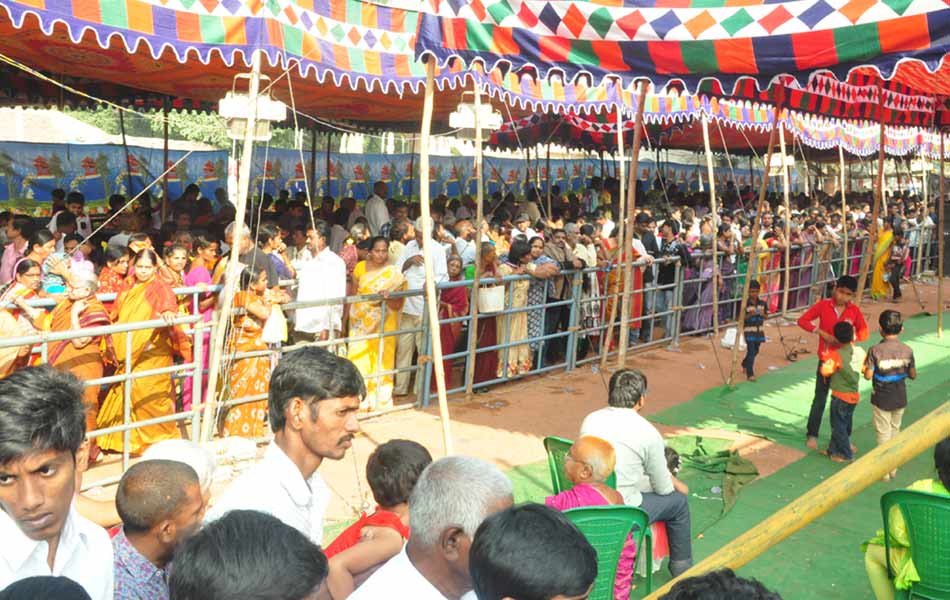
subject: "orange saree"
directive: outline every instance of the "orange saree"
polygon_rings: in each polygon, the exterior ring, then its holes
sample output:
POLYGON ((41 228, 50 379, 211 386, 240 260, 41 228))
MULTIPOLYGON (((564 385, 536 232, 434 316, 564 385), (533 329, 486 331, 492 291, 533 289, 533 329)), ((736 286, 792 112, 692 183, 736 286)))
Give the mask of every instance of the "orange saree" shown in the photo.
MULTIPOLYGON (((229 384, 230 400, 236 400, 268 393, 271 367, 271 356, 264 356, 235 359, 231 367, 229 384)), ((224 426, 224 436, 261 437, 267 434, 267 398, 234 406, 228 411, 224 426)), ((264 323, 249 313, 233 317, 228 355, 237 352, 267 351, 267 345, 260 339, 264 323)), ((235 295, 234 302, 235 309, 245 308, 257 298, 247 291, 240 291, 235 295)))
MULTIPOLYGON (((174 354, 180 354, 187 363, 191 361, 191 342, 179 326, 144 329, 111 335, 118 362, 116 374, 123 374, 127 369, 133 373, 171 367, 174 363, 174 354)), ((171 415, 175 410, 175 392, 170 373, 147 376, 131 380, 131 397, 125 398, 125 382, 118 382, 109 391, 101 406, 97 420, 97 428, 113 427, 124 423, 125 402, 129 402, 130 422, 134 423, 171 415)), ((164 312, 178 312, 177 299, 169 286, 158 278, 154 277, 146 283, 136 283, 120 293, 115 304, 115 320, 116 324, 133 323, 156 319, 164 312)), ((136 428, 130 432, 130 453, 138 454, 159 441, 181 437, 176 422, 163 422, 136 428)), ((123 448, 123 432, 115 432, 97 438, 101 449, 121 452, 123 448)))

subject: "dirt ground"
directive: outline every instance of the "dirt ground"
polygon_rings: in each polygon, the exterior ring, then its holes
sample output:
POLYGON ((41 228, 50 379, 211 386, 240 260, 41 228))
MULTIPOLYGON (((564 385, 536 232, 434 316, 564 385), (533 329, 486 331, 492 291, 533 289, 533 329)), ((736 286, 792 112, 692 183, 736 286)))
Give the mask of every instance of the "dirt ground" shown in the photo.
MULTIPOLYGON (((600 373, 588 365, 572 371, 539 375, 497 387, 466 402, 459 396, 448 399, 454 453, 480 457, 506 469, 543 460, 545 456, 541 441, 547 434, 574 438, 585 415, 605 405, 607 382, 614 366, 600 373)), ((404 410, 362 421, 362 431, 347 456, 339 461, 326 461, 320 471, 334 493, 327 516, 327 525, 356 517, 361 510, 371 509, 373 500, 365 480, 366 459, 376 446, 392 438, 409 438, 427 446, 435 458, 444 455, 442 424, 433 398, 433 406, 423 410, 404 410)), ((719 346, 718 338, 684 337, 679 348, 634 349, 627 359, 627 366, 641 369, 647 376, 650 385, 643 414, 647 416, 692 399, 703 391, 722 385, 730 370, 730 351, 719 346)), ((763 477, 799 459, 803 453, 756 437, 727 431, 658 426, 665 436, 690 433, 734 439, 733 447, 755 464, 763 477)), ((878 313, 887 308, 897 308, 907 317, 924 311, 936 313, 936 285, 917 283, 923 310, 910 284, 906 285, 902 303, 864 301, 862 308, 872 332, 876 331, 878 313)), ((772 321, 765 329, 770 342, 764 344, 756 364, 758 373, 788 365, 779 337, 779 327, 772 321)), ((793 321, 799 315, 790 313, 789 323, 781 327, 787 348, 808 350, 797 360, 814 361, 818 338, 797 328, 793 321)), ((250 465, 248 460, 225 469, 214 489, 222 489, 231 479, 250 465)), ((119 471, 112 456, 106 465, 97 465, 93 479, 119 471)), ((98 489, 88 493, 100 499, 115 493, 113 489, 98 489)), ((944 282, 945 297, 950 296, 950 282, 944 282)))

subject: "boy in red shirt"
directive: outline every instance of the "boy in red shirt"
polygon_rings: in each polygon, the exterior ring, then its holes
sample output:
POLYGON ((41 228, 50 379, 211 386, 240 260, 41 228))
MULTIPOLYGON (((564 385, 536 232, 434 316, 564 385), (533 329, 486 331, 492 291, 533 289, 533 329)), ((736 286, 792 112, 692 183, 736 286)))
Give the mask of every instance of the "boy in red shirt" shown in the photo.
POLYGON ((864 318, 859 308, 851 302, 857 290, 857 280, 850 276, 842 276, 837 281, 832 297, 817 302, 800 317, 797 323, 805 331, 817 333, 819 337, 818 353, 819 361, 816 377, 815 392, 807 424, 807 437, 806 446, 812 449, 817 449, 819 431, 827 402, 830 379, 821 373, 822 358, 830 350, 835 350, 840 346, 833 333, 835 324, 843 321, 851 324, 855 332, 854 338, 856 342, 868 340, 868 329, 864 318))

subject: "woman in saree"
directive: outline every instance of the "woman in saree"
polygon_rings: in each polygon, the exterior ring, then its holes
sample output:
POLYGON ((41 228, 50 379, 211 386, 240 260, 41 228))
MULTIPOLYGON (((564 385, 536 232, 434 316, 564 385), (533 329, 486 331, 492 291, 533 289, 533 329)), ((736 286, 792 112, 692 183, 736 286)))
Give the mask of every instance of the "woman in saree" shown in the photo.
MULTIPOLYGON (((76 331, 87 328, 107 326, 112 323, 107 310, 95 296, 99 282, 94 274, 83 271, 74 273, 67 285, 67 295, 52 311, 45 327, 51 332, 76 331)), ((103 348, 102 336, 87 336, 49 343, 46 363, 57 369, 68 371, 84 382, 103 377, 104 367, 103 356, 112 356, 112 348, 103 348)), ((100 385, 84 386, 83 402, 86 410, 86 432, 96 430, 100 385)), ((100 451, 94 439, 90 439, 89 462, 94 463, 100 451)))
POLYGON ((719 319, 720 323, 730 322, 734 317, 738 306, 733 292, 736 270, 735 262, 737 254, 741 253, 741 247, 738 243, 731 226, 724 224, 718 226, 717 237, 717 249, 720 266, 719 271, 721 282, 718 289, 718 295, 720 304, 719 313, 719 319))
MULTIPOLYGON (((137 253, 131 262, 134 277, 129 286, 118 295, 112 315, 115 324, 127 324, 162 318, 169 326, 113 334, 110 339, 118 361, 116 373, 121 374, 128 368, 131 373, 171 367, 174 363, 174 355, 178 354, 188 363, 192 358, 191 342, 179 326, 171 326, 172 321, 179 315, 177 298, 168 284, 158 276, 159 256, 152 250, 146 249, 137 253), (126 356, 127 347, 131 355, 126 356)), ((125 401, 130 403, 131 423, 172 415, 175 410, 175 392, 170 373, 165 373, 132 379, 130 385, 132 397, 125 399, 125 382, 118 382, 110 389, 100 408, 96 427, 100 429, 124 424, 125 401)), ((181 437, 176 422, 165 422, 137 428, 130 431, 129 453, 139 454, 149 446, 165 439, 175 439, 181 437)), ((123 432, 116 432, 99 437, 99 445, 104 451, 123 452, 123 432)))
MULTIPOLYGON (((630 331, 640 326, 636 319, 642 316, 643 273, 642 269, 641 256, 635 249, 631 248, 629 253, 622 251, 622 247, 617 241, 619 227, 616 227, 609 237, 608 261, 609 269, 606 275, 603 321, 608 331, 612 314, 616 314, 615 318, 618 324, 622 317, 620 311, 623 303, 622 298, 624 290, 624 270, 623 265, 628 259, 633 261, 631 293, 628 318, 631 322, 630 331)), ((611 350, 615 347, 611 338, 608 342, 611 350)), ((615 331, 619 331, 619 324, 615 331)))
MULTIPOLYGON (((499 354, 497 350, 477 351, 474 368, 473 382, 477 384, 493 380, 498 376, 499 354)), ((481 282, 486 279, 500 278, 500 265, 498 261, 495 246, 489 242, 482 242, 480 249, 480 287, 492 287, 504 284, 496 283, 490 284, 481 282)), ((497 345, 498 341, 497 333, 498 319, 489 314, 478 317, 477 329, 476 348, 480 349, 497 345)), ((487 387, 476 389, 476 393, 487 392, 487 387)), ((472 302, 478 302, 478 293, 474 293, 472 302)))
MULTIPOLYGON (((529 279, 508 282, 505 304, 508 314, 501 314, 496 317, 497 340, 499 344, 513 344, 498 351, 499 356, 497 374, 498 378, 511 378, 530 371, 532 365, 531 350, 528 344, 520 343, 528 337, 528 312, 524 310, 528 300, 529 279)), ((525 274, 537 269, 531 262, 531 248, 529 243, 521 238, 512 242, 506 259, 498 267, 496 276, 503 277, 525 274)))
MULTIPOLYGON (((267 344, 261 339, 264 324, 271 313, 271 293, 267 288, 267 272, 262 269, 255 273, 248 269, 243 269, 239 277, 240 291, 235 294, 233 306, 239 313, 232 317, 232 327, 228 343, 228 355, 238 352, 259 352, 268 350, 267 344)), ((271 369, 271 358, 268 354, 244 358, 237 358, 233 360, 227 387, 231 401, 268 394, 271 369)), ((249 438, 259 438, 267 434, 267 397, 229 407, 224 424, 224 436, 237 436, 249 438)))
MULTIPOLYGON (((98 294, 118 294, 124 288, 129 271, 130 256, 127 247, 116 245, 109 245, 105 252, 105 266, 101 269, 98 279, 98 294)), ((111 311, 114 305, 114 300, 103 303, 106 308, 111 311)))
MULTIPOLYGON (((461 286, 441 290, 439 316, 440 320, 451 319, 468 315, 469 309, 468 288, 461 286)), ((454 352, 460 336, 462 326, 462 322, 440 323, 440 333, 443 355, 447 355, 454 352)), ((453 282, 458 282, 462 280, 462 259, 457 256, 450 256, 447 261, 447 268, 449 280, 453 282)), ((445 359, 443 363, 444 375, 447 388, 451 387, 450 383, 454 359, 445 359)), ((436 389, 435 375, 433 375, 431 385, 432 390, 436 389)))
MULTIPOLYGON (((14 279, 0 289, 0 337, 19 337, 34 334, 41 324, 45 311, 29 306, 26 301, 37 297, 41 286, 42 273, 40 263, 28 258, 20 258, 13 267, 14 279)), ((29 364, 31 346, 26 346, 0 348, 0 378, 6 377, 14 371, 29 364)))
MULTIPOLYGON (((189 287, 206 288, 212 284, 211 272, 217 259, 217 242, 199 234, 193 241, 195 256, 184 278, 184 286, 189 287)), ((200 314, 204 323, 210 323, 217 298, 214 293, 208 292, 198 296, 197 313, 193 302, 188 302, 188 312, 192 314, 200 314)), ((183 385, 182 402, 183 410, 188 411, 192 408, 194 390, 192 376, 184 378, 183 385)), ((210 352, 210 328, 205 328, 202 334, 201 361, 203 371, 207 371, 210 352)), ((206 382, 206 376, 202 375, 200 391, 200 398, 204 397, 206 382)))
POLYGON ((545 242, 541 237, 534 237, 529 241, 531 262, 534 267, 531 272, 532 278, 529 283, 527 306, 535 308, 528 313, 527 336, 534 341, 530 342, 531 351, 536 354, 541 346, 541 341, 536 339, 544 334, 545 309, 548 293, 548 284, 546 280, 558 273, 560 268, 555 260, 544 254, 545 242))
POLYGON ((889 277, 888 263, 890 259, 891 250, 893 242, 893 230, 891 218, 885 218, 882 230, 878 234, 872 260, 873 272, 871 283, 871 295, 873 300, 887 298, 892 290, 888 281, 889 277))
POLYGON ((371 249, 366 260, 357 263, 353 271, 353 277, 358 295, 380 295, 381 299, 353 303, 350 307, 349 320, 349 337, 370 337, 349 342, 348 357, 357 367, 365 379, 367 393, 360 406, 361 412, 372 412, 391 408, 394 379, 393 374, 377 375, 378 372, 390 372, 394 369, 397 336, 381 334, 395 332, 399 329, 399 320, 404 298, 393 299, 389 297, 391 293, 405 289, 406 280, 395 266, 389 264, 388 240, 381 236, 371 239, 371 249))
POLYGON ((783 275, 781 267, 785 248, 788 243, 785 238, 784 231, 784 222, 776 221, 769 232, 762 238, 766 245, 771 250, 759 264, 760 272, 759 281, 763 291, 765 292, 763 300, 767 303, 769 312, 774 313, 779 311, 782 295, 781 290, 783 275))

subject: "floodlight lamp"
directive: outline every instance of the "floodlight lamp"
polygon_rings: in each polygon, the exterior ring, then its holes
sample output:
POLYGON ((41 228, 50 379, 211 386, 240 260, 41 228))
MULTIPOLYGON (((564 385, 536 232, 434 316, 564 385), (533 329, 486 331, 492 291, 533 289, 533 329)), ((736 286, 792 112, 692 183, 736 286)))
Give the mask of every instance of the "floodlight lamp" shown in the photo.
MULTIPOLYGON (((235 76, 231 91, 227 93, 225 97, 219 101, 219 115, 226 120, 228 138, 235 140, 243 140, 252 105, 252 101, 248 92, 236 91, 236 84, 238 79, 249 79, 249 74, 240 74, 235 76)), ((286 119, 287 109, 285 104, 272 98, 267 94, 259 94, 256 99, 256 119, 253 135, 253 141, 268 141, 272 134, 270 127, 272 121, 282 121, 286 119)), ((261 76, 261 81, 271 81, 268 76, 261 76)))
POLYGON ((465 102, 465 96, 474 96, 474 92, 466 92, 456 109, 450 114, 449 121, 450 128, 460 130, 457 134, 460 137, 474 138, 474 133, 477 113, 477 120, 483 131, 491 131, 499 129, 503 122, 501 114, 493 109, 489 101, 483 102, 476 108, 475 102, 465 102))

